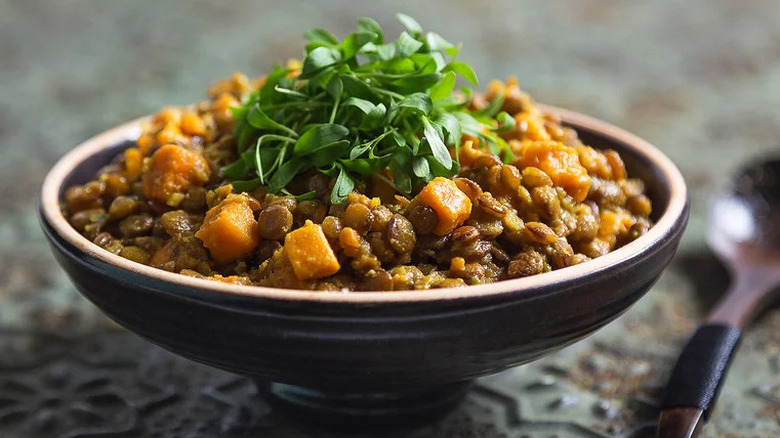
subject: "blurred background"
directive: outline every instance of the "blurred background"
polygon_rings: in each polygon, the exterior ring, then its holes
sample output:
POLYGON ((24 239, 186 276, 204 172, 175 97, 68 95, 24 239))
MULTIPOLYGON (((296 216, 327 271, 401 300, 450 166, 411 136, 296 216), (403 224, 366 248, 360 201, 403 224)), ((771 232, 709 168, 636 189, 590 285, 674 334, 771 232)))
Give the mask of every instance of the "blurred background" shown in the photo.
MULTIPOLYGON (((460 58, 474 66, 483 85, 493 78, 519 77, 521 86, 539 101, 580 111, 630 130, 659 147, 680 167, 690 186, 693 212, 679 257, 651 293, 625 316, 585 342, 542 361, 495 378, 496 384, 516 390, 510 398, 476 394, 457 414, 429 433, 444 436, 536 436, 619 436, 644 430, 655 414, 655 399, 682 341, 725 286, 726 276, 703 246, 707 196, 730 172, 747 159, 780 150, 780 4, 776 0, 638 1, 603 0, 539 1, 392 1, 370 2, 328 1, 176 1, 0 0, 0 351, 0 400, 8 397, 1 382, 15 371, 35 376, 50 357, 39 353, 58 341, 60 356, 84 347, 94 333, 114 330, 76 291, 51 257, 35 217, 35 198, 44 175, 59 157, 83 140, 124 121, 154 112, 166 105, 181 105, 204 99, 207 85, 238 70, 259 77, 277 62, 302 56, 304 30, 320 26, 341 37, 353 30, 355 17, 372 16, 394 37, 400 30, 393 13, 405 12, 452 42, 464 42, 460 58), (533 393, 524 386, 551 380, 553 389, 533 393)), ((780 317, 767 314, 748 334, 706 436, 776 436, 780 424, 780 317)), ((187 369, 183 362, 129 335, 120 334, 144 356, 165 357, 187 369)), ((7 404, 0 403, 0 436, 7 425, 7 404)), ((201 371, 207 384, 223 374, 201 371)), ((201 380, 182 390, 198 392, 201 380)))

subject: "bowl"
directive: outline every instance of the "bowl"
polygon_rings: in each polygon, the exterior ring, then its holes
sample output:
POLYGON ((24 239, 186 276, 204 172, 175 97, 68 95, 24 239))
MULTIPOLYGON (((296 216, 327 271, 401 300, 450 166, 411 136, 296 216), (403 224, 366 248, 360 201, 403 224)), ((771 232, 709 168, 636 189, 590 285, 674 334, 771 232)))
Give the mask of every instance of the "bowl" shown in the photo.
POLYGON ((463 288, 394 292, 317 292, 224 284, 163 271, 124 259, 93 244, 70 226, 59 208, 66 187, 88 181, 121 150, 132 145, 140 132, 143 119, 134 120, 91 138, 64 156, 45 177, 40 200, 40 221, 57 260, 67 272, 79 291, 116 322, 158 345, 193 360, 258 379, 270 399, 309 418, 339 421, 345 419, 408 421, 433 418, 456 405, 473 379, 538 359, 586 337, 621 314, 646 293, 672 259, 687 223, 689 208, 685 181, 674 164, 655 147, 624 130, 574 112, 547 106, 577 132, 587 145, 618 150, 631 175, 643 179, 654 205, 653 226, 640 238, 606 255, 585 263, 534 276, 463 288))

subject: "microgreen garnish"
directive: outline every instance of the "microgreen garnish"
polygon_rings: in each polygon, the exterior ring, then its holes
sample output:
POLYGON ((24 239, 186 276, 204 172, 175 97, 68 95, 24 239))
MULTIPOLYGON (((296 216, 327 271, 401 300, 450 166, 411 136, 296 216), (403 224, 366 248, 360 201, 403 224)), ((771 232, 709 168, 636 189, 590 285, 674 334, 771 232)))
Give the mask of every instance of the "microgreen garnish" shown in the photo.
MULTIPOLYGON (((399 13, 398 18, 406 29, 395 42, 385 42, 383 31, 377 22, 367 17, 357 20, 357 31, 340 41, 326 30, 314 29, 304 34, 308 42, 300 71, 295 71, 276 66, 267 76, 262 88, 250 95, 240 108, 233 108, 239 156, 237 161, 222 170, 233 182, 234 190, 246 191, 265 184, 271 193, 289 193, 285 187, 299 174, 314 169, 336 179, 331 195, 332 203, 342 203, 358 182, 389 169, 392 183, 399 192, 408 194, 437 176, 451 177, 459 171, 459 162, 451 157, 448 147, 459 148, 463 134, 477 138, 483 146, 510 159, 511 153, 505 141, 496 134, 513 128, 515 121, 507 114, 499 111, 503 99, 497 99, 482 111, 471 113, 466 108, 472 92, 467 87, 454 95, 457 75, 477 86, 477 77, 471 67, 455 59, 460 49, 432 31, 425 34, 417 20, 399 13)), ((314 195, 310 192, 297 196, 309 198, 314 195)))

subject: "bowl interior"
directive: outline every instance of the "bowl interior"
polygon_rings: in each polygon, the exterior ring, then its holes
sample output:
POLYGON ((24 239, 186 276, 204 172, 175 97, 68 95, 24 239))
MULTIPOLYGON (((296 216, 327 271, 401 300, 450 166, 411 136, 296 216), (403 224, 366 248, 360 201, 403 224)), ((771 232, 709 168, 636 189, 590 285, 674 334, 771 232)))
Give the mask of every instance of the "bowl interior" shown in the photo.
POLYGON ((630 176, 642 179, 646 185, 646 191, 653 203, 653 226, 644 236, 602 257, 577 265, 534 276, 488 284, 447 290, 382 292, 328 293, 250 286, 231 285, 179 275, 136 263, 107 252, 90 242, 71 227, 60 211, 60 203, 68 187, 90 181, 99 169, 112 161, 119 152, 132 145, 140 132, 141 119, 122 125, 89 140, 76 148, 60 160, 44 181, 41 204, 44 217, 60 236, 83 251, 106 262, 146 275, 196 289, 287 300, 343 301, 363 303, 395 301, 418 301, 460 298, 534 289, 541 285, 570 280, 597 272, 637 256, 657 242, 661 242, 686 211, 687 195, 685 183, 680 173, 666 156, 644 140, 611 125, 571 111, 549 107, 560 116, 564 124, 577 130, 584 143, 600 149, 612 148, 618 151, 625 163, 630 176))

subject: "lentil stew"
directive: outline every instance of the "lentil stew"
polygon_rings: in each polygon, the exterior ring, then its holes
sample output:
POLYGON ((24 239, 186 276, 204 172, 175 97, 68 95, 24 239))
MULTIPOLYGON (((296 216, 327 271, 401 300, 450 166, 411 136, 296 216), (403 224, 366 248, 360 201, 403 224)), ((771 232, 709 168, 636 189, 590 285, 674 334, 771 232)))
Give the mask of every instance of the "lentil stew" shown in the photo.
MULTIPOLYGON (((437 80, 422 90, 403 93, 407 85, 399 85, 373 100, 349 78, 360 68, 349 59, 326 81, 316 77, 331 66, 311 68, 315 44, 301 63, 293 62, 256 81, 238 73, 209 87, 207 101, 187 107, 165 108, 148 120, 133 147, 128 148, 87 183, 67 188, 62 208, 72 227, 98 246, 133 261, 169 271, 228 283, 314 290, 406 290, 466 286, 534 275, 584 262, 603 255, 636 239, 651 227, 651 204, 641 180, 630 178, 617 151, 598 150, 582 143, 575 131, 563 126, 555 115, 544 112, 519 86, 517 80, 492 81, 484 92, 457 91, 439 84, 453 82, 455 69, 467 79, 473 74, 454 61, 436 71, 437 80), (306 103, 290 125, 290 102, 273 101, 262 108, 282 108, 275 112, 254 110, 271 91, 306 103), (384 124, 370 124, 370 112, 385 106, 384 124), (320 115, 311 109, 319 99, 333 99, 320 115), (305 140, 321 142, 303 154, 305 140), (393 153, 380 153, 389 140, 393 153), (354 106, 348 110, 338 104, 349 101, 354 106), (337 76, 342 86, 330 85, 337 76)), ((417 45, 400 38, 388 63, 436 53, 429 37, 410 28, 405 34, 419 43, 418 53, 397 53, 417 45)), ((375 31, 373 39, 363 45, 367 57, 382 42, 375 31)))

